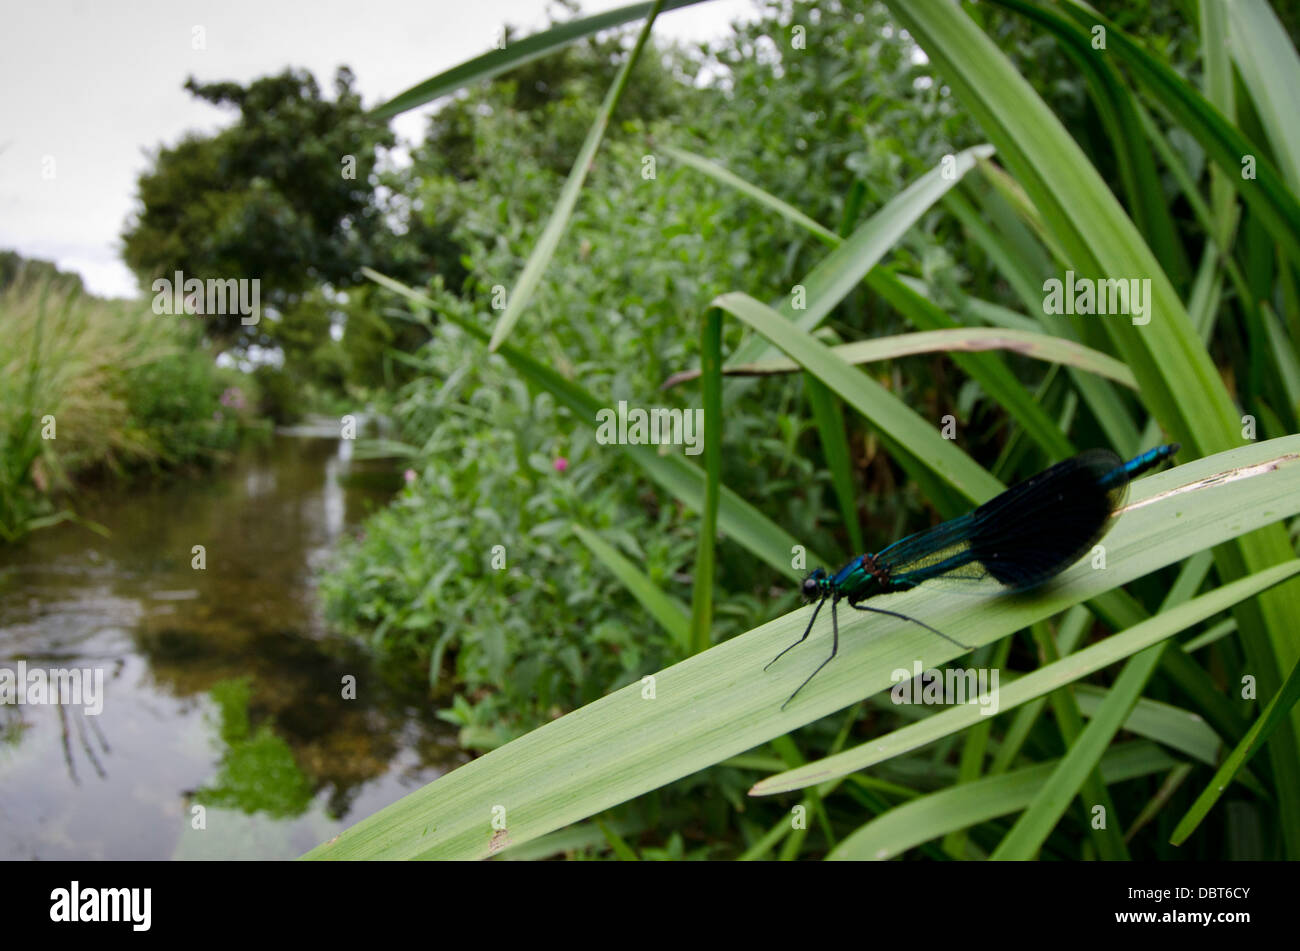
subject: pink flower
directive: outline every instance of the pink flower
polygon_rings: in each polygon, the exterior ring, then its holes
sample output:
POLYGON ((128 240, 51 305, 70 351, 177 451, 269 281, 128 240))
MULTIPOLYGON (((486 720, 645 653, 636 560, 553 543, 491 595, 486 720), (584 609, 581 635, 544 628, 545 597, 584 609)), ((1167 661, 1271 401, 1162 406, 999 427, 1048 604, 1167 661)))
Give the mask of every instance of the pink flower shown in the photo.
POLYGON ((566 471, 568 467, 568 460, 564 457, 557 457, 554 461, 553 465, 556 472, 562 473, 566 471))
POLYGON ((407 468, 403 475, 405 482, 408 485, 412 484, 416 479, 416 472, 412 469, 407 468))

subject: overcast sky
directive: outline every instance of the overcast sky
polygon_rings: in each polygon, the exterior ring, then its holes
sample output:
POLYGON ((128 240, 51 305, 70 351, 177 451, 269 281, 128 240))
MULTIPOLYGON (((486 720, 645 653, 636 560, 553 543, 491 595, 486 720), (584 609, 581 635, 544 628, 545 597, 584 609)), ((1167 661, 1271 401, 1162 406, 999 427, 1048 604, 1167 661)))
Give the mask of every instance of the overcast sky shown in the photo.
MULTIPOLYGON (((440 71, 489 50, 502 23, 520 27, 525 34, 545 27, 547 4, 541 0, 295 0, 113 0, 52 0, 7 6, 5 48, 0 71, 0 246, 81 273, 90 291, 107 296, 134 296, 137 283, 118 255, 119 234, 133 204, 136 178, 149 165, 146 151, 173 144, 187 131, 212 132, 233 122, 233 113, 198 101, 183 90, 184 79, 249 81, 291 66, 308 68, 329 96, 336 67, 349 65, 366 106, 373 106, 440 71), (202 26, 207 49, 193 49, 194 27, 202 26)), ((685 40, 711 39, 726 34, 729 22, 753 16, 751 0, 716 0, 661 16, 655 34, 685 40)), ((427 106, 393 120, 398 135, 409 140, 422 132, 427 106)), ((632 0, 583 0, 581 9, 588 14, 627 5, 632 0)))

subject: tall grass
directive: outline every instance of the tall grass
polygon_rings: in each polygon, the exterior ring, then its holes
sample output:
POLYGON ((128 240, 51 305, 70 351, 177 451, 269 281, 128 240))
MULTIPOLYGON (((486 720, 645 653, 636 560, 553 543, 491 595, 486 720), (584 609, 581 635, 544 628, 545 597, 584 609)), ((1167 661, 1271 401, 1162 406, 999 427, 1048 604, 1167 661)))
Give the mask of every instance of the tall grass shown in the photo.
MULTIPOLYGON (((17 280, 0 292, 0 464, 0 539, 8 541, 73 515, 70 495, 78 478, 96 474, 117 474, 187 462, 233 445, 239 429, 239 409, 222 405, 221 395, 229 385, 245 386, 237 375, 216 369, 195 328, 171 317, 156 316, 144 302, 103 300, 57 280, 17 280)), ((253 401, 242 397, 225 402, 246 405, 253 401)))

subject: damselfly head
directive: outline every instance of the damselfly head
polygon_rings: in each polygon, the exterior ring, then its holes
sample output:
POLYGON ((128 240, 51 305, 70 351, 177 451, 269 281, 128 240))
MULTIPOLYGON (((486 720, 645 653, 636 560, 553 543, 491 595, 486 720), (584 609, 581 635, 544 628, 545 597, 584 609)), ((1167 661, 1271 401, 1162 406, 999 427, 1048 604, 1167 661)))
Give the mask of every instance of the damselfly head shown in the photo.
POLYGON ((802 594, 806 601, 811 601, 820 599, 822 595, 822 580, 826 578, 826 571, 822 568, 817 568, 804 579, 802 583, 802 594))

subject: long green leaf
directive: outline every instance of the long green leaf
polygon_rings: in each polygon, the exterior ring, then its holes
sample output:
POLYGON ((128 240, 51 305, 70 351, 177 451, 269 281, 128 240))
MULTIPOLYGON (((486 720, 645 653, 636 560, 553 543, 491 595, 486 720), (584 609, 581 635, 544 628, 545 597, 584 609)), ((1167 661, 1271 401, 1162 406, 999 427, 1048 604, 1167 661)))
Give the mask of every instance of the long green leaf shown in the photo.
MULTIPOLYGON (((787 295, 777 309, 787 320, 796 322, 799 328, 809 331, 817 327, 932 205, 957 183, 981 159, 993 155, 992 147, 981 145, 967 149, 953 157, 951 177, 947 177, 943 165, 925 173, 881 208, 824 258, 800 281, 805 291, 804 309, 796 310, 794 295, 787 295)), ((748 363, 763 359, 772 354, 771 346, 760 338, 753 338, 740 346, 732 358, 731 363, 748 363)))
POLYGON ((597 534, 575 523, 572 527, 575 535, 592 553, 624 586, 677 643, 684 657, 690 653, 690 615, 684 605, 661 590, 629 560, 597 534))
MULTIPOLYGON (((1142 697, 1137 702, 1123 724, 1125 731, 1154 741, 1207 765, 1218 766, 1227 750, 1222 740, 1200 715, 1183 708, 1142 697)), ((1071 688, 1082 714, 1090 719, 1096 715, 1110 694, 1110 690, 1085 683, 1075 683, 1071 688)), ((1258 780, 1247 772, 1243 772, 1237 779, 1265 799, 1268 795, 1258 780)))
POLYGON ((1300 664, 1290 672, 1281 690, 1270 701, 1264 711, 1245 736, 1224 761, 1209 783, 1176 827, 1170 841, 1175 845, 1181 845, 1199 825, 1236 775, 1262 746, 1269 736, 1284 720, 1300 698, 1300 664))
MULTIPOLYGON (((1300 561, 1293 561, 1231 584, 1187 602, 1109 638, 999 686, 996 698, 998 712, 1006 711, 1058 689, 1082 677, 1157 644, 1176 633, 1300 573, 1300 561)), ((986 715, 980 703, 975 700, 955 706, 875 740, 795 770, 762 780, 751 789, 750 795, 769 795, 796 790, 874 765, 980 722, 986 715)))
POLYGON ((721 358, 722 316, 711 309, 702 321, 701 346, 703 381, 702 390, 704 417, 705 496, 698 542, 692 604, 692 653, 702 652, 711 644, 712 613, 718 502, 721 483, 722 375, 721 358))
POLYGON ((806 371, 813 375, 915 456, 924 459, 928 467, 968 500, 981 502, 1003 490, 1001 484, 940 435, 934 425, 928 423, 880 385, 837 357, 831 350, 775 311, 746 294, 734 292, 719 296, 712 305, 741 319, 782 350, 806 371))
POLYGON ((569 223, 586 178, 612 115, 621 97, 631 72, 648 39, 655 20, 665 0, 656 0, 637 39, 635 46, 624 61, 604 100, 581 148, 549 219, 509 297, 505 311, 496 324, 489 343, 489 351, 497 351, 509 335, 527 306, 569 223))
MULTIPOLYGON (((560 24, 550 29, 510 43, 506 48, 491 51, 432 77, 405 91, 372 111, 373 116, 380 119, 389 118, 454 92, 470 84, 489 79, 550 54, 580 39, 617 26, 647 17, 655 4, 643 2, 560 24)), ((696 4, 704 0, 667 0, 661 5, 664 12, 696 4)))
POLYGON ((1163 108, 1199 142, 1208 155, 1224 172, 1224 180, 1231 183, 1265 224, 1275 239, 1286 248, 1293 261, 1300 261, 1300 203, 1263 151, 1235 127, 1207 100, 1171 68, 1153 56, 1110 20, 1076 0, 1064 0, 1066 12, 1087 29, 1099 24, 1105 28, 1108 46, 1163 108), (1254 178, 1243 177, 1243 160, 1248 156, 1253 158, 1254 178))
MULTIPOLYGON (((1117 678, 1101 708, 1071 745, 1065 756, 1060 760, 1041 790, 991 855, 994 860, 1027 860, 1036 856, 1042 845, 1081 790, 1133 708, 1139 695, 1158 666, 1165 644, 1160 643, 1141 651, 1130 659, 1117 678)), ((1119 817, 1107 806, 1088 796, 1083 796, 1091 820, 1096 818, 1098 805, 1104 808, 1102 828, 1115 832, 1119 817)), ((1300 568, 1300 562, 1295 562, 1285 578, 1293 577, 1300 568)), ((1158 616, 1167 623, 1173 610, 1158 616)))
MULTIPOLYGON (((724 485, 720 492, 718 522, 722 532, 787 577, 797 581, 802 574, 792 567, 792 552, 801 542, 772 522, 762 513, 724 485)), ((702 511, 705 501, 704 473, 698 467, 675 455, 660 455, 653 446, 619 445, 620 449, 651 478, 682 503, 695 511, 702 511)), ((498 353, 522 375, 551 394, 581 420, 594 420, 604 404, 585 389, 510 345, 504 345, 498 353)), ((489 336, 481 326, 439 306, 435 301, 394 280, 367 268, 362 269, 368 278, 404 297, 418 308, 439 314, 477 339, 486 342, 489 336)), ((825 562, 822 555, 808 549, 807 557, 825 562)))
POLYGON ((857 516, 857 498, 853 484, 850 452, 841 405, 825 385, 810 374, 804 374, 804 387, 818 430, 825 460, 840 507, 841 514, 853 551, 865 551, 860 520, 857 516))
MULTIPOLYGON (((780 703, 822 658, 826 640, 822 635, 764 675, 762 666, 802 632, 808 611, 800 609, 657 673, 653 693, 635 683, 492 751, 367 818, 309 854, 310 858, 482 858, 568 825, 669 782, 746 751, 890 686, 892 671, 918 660, 930 667, 951 659, 960 648, 909 623, 860 615, 841 619, 841 655, 783 712, 780 703)), ((1084 562, 1064 572, 1057 584, 1033 597, 979 596, 918 590, 890 596, 890 608, 922 616, 941 630, 959 631, 967 643, 983 645, 1151 571, 1300 511, 1300 437, 1288 437, 1196 461, 1135 482, 1129 508, 1107 537, 1108 569, 1095 572, 1084 562)))
POLYGON ((838 245, 841 240, 840 236, 769 192, 756 186, 717 163, 689 151, 664 144, 661 149, 669 155, 687 165, 744 194, 761 204, 766 206, 799 225, 830 245, 838 245))
POLYGON ((1288 39, 1288 32, 1265 0, 1237 0, 1226 4, 1229 24, 1228 48, 1256 107, 1260 120, 1271 143, 1280 169, 1294 193, 1300 191, 1300 125, 1296 123, 1297 97, 1300 93, 1300 58, 1288 39))
MULTIPOLYGON (((1165 640, 1128 658, 1091 722, 1086 726, 1074 692, 1060 689, 1050 695, 1061 737, 1067 751, 1042 790, 990 857, 1000 859, 1035 855, 1076 796, 1095 834, 1090 841, 1102 859, 1113 861, 1130 859, 1118 822, 1109 821, 1117 815, 1115 805, 1096 765, 1117 731, 1127 722, 1146 684, 1158 666, 1169 642, 1165 640)), ((1187 601, 1201 586, 1209 570, 1211 560, 1201 553, 1181 564, 1178 575, 1162 601, 1163 617, 1174 607, 1187 601)), ((1053 660, 1060 656, 1053 638, 1045 635, 1039 645, 1043 656, 1053 660)), ((1035 627, 1036 641, 1040 626, 1035 627)))
MULTIPOLYGON (((886 0, 991 141, 1080 274, 1150 279, 1149 324, 1107 319, 1101 325, 1138 380, 1143 399, 1163 428, 1195 453, 1208 454, 1241 444, 1239 412, 1168 278, 1099 175, 1062 124, 998 48, 966 15, 942 0, 886 0)), ((1262 690, 1277 690, 1282 675, 1300 656, 1300 642, 1287 634, 1300 625, 1300 595, 1286 587, 1242 605, 1237 611, 1241 637, 1262 690)), ((1122 51, 1126 63, 1155 93, 1189 107, 1176 115, 1196 135, 1191 123, 1212 131, 1207 151, 1244 140, 1199 94, 1098 14, 1071 0, 1067 9, 1080 23, 1105 25, 1110 56, 1122 51)), ((1279 730, 1270 747, 1287 855, 1300 857, 1300 741, 1292 723, 1279 730)), ((1300 205, 1260 155, 1257 181, 1233 182, 1262 218, 1269 216, 1275 235, 1300 249, 1300 205)), ((1277 526, 1227 544, 1215 554, 1221 578, 1239 578, 1294 556, 1285 532, 1277 526)), ((1241 150, 1226 161, 1221 150, 1215 159, 1226 168, 1236 168, 1241 150)))
MULTIPOLYGON (((1049 455, 1069 455, 1074 451, 1071 443, 1000 361, 953 353, 953 359, 1038 442, 1049 455)), ((954 329, 957 323, 886 269, 873 267, 864 272, 867 284, 921 330, 954 329)), ((674 150, 686 162, 771 208, 830 244, 839 244, 840 238, 786 203, 715 164, 692 154, 674 150)), ((883 213, 862 227, 871 235, 889 219, 883 213)), ((1102 355, 1110 367, 1131 380, 1131 374, 1117 361, 1102 355)), ((665 386, 692 378, 694 374, 687 372, 672 376, 665 386)), ((761 352, 757 340, 741 348, 742 353, 761 352)), ((832 256, 810 275, 809 281, 835 261, 832 256)), ((833 468, 837 491, 841 488, 839 474, 833 468)), ((957 193, 947 192, 947 199, 954 199, 957 193)), ((728 372, 738 372, 734 362, 728 372)), ((819 427, 825 432, 823 422, 819 417, 819 427)), ((825 408, 814 402, 814 410, 825 408)))
MULTIPOLYGON (((1136 380, 1124 364, 1108 355, 1073 341, 1035 331, 992 328, 955 328, 940 330, 928 330, 856 341, 831 347, 831 352, 846 363, 857 365, 922 354, 941 353, 976 353, 999 349, 1037 360, 1065 365, 1102 377, 1129 388, 1136 389, 1136 380)), ((786 374, 800 371, 801 367, 790 358, 775 357, 761 362, 730 365, 723 370, 725 375, 750 376, 786 374)), ((664 389, 700 377, 698 369, 675 374, 664 383, 664 389)))
MULTIPOLYGON (((842 842, 828 857, 833 860, 886 860, 945 833, 970 827, 1023 809, 1035 799, 1057 762, 1048 762, 939 791, 899 806, 861 827, 842 842)), ((1178 763, 1150 742, 1133 742, 1109 749, 1099 766, 1106 783, 1116 783, 1172 768, 1178 763)))
MULTIPOLYGON (((950 357, 962 370, 979 383, 991 400, 999 405, 1013 421, 1051 457, 1074 455, 1074 447, 1061 428, 1003 362, 990 353, 970 354, 957 350, 950 353, 950 357)), ((956 321, 933 303, 907 286, 889 271, 877 267, 867 278, 869 285, 921 331, 956 330, 956 321)))
POLYGON ((998 0, 998 2, 1047 27, 1056 37, 1067 54, 1086 76, 1090 94, 1106 132, 1128 200, 1140 229, 1147 238, 1166 272, 1180 286, 1189 277, 1189 265, 1164 198, 1160 180, 1149 150, 1145 147, 1137 105, 1124 87, 1115 68, 1107 57, 1097 55, 1092 36, 1056 12, 1022 0, 998 0))
MULTIPOLYGON (((1083 336, 1071 323, 1051 322, 1043 311, 1042 283, 1050 263, 1040 246, 1029 238, 1030 233, 1052 250, 1052 259, 1065 262, 1064 254, 1023 190, 993 163, 981 162, 983 177, 995 186, 985 198, 983 214, 997 220, 1000 210, 1013 211, 1018 217, 1001 222, 998 233, 987 227, 972 228, 969 214, 959 213, 973 239, 986 251, 995 265, 1012 286, 1027 312, 1038 316, 1033 328, 1045 327, 1064 339, 1075 340, 1083 336), (1030 266, 1034 250, 1044 259, 1037 265, 1030 266)), ((1090 376, 1069 367, 1074 386, 1095 417, 1112 448, 1124 455, 1140 446, 1139 434, 1121 397, 1115 390, 1090 376)), ((990 304, 965 298, 973 316, 1009 326, 1007 315, 998 315, 990 304)), ((948 296, 960 299, 965 297, 957 287, 944 287, 948 296)))

